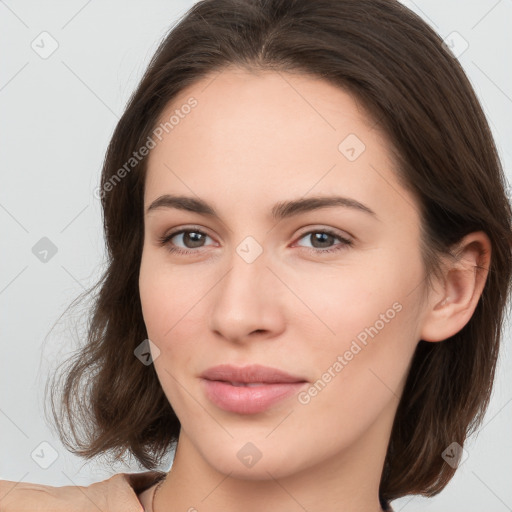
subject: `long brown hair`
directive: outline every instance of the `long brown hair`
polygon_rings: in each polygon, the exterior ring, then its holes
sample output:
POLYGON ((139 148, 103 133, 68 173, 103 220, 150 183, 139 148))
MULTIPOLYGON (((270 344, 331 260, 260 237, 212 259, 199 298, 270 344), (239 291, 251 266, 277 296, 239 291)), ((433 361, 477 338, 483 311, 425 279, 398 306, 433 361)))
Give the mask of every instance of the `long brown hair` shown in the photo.
POLYGON ((187 86, 230 65, 250 70, 288 71, 320 77, 353 94, 387 135, 398 162, 397 175, 418 200, 422 222, 422 257, 429 276, 439 270, 439 258, 467 233, 483 229, 492 243, 492 259, 485 287, 472 318, 460 332, 439 344, 419 341, 394 422, 380 486, 380 496, 388 501, 410 494, 437 495, 456 472, 440 455, 454 441, 463 447, 466 437, 478 427, 487 408, 493 383, 503 320, 511 283, 511 209, 505 193, 505 179, 490 130, 474 92, 458 61, 444 46, 440 37, 419 17, 394 0, 203 0, 194 5, 162 41, 115 129, 104 161, 100 191, 107 248, 107 268, 98 284, 89 293, 95 298, 85 345, 68 361, 63 388, 52 381, 50 398, 53 417, 63 443, 71 452, 87 458, 111 452, 116 460, 128 451, 147 469, 155 468, 177 440, 180 424, 161 387, 153 366, 144 366, 134 355, 134 351, 147 336, 140 305, 138 280, 144 236, 143 199, 146 159, 142 159, 132 171, 125 168, 134 151, 146 144, 164 108, 187 86))

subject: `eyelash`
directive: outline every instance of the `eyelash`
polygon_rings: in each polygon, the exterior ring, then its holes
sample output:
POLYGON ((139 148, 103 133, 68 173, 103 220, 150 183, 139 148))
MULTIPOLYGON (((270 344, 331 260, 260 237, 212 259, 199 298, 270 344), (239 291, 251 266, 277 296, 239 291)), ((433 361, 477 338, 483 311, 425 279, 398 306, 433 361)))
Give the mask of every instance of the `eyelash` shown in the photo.
MULTIPOLYGON (((327 229, 312 230, 302 234, 299 239, 299 240, 309 235, 319 233, 330 235, 341 241, 341 244, 332 248, 324 249, 320 249, 305 247, 301 247, 314 255, 329 253, 333 253, 344 250, 353 245, 353 241, 343 237, 331 230, 327 229)), ((168 251, 174 254, 189 255, 200 252, 192 249, 186 250, 178 247, 174 247, 169 244, 170 240, 177 235, 185 233, 197 233, 208 237, 209 235, 198 229, 189 228, 176 231, 158 238, 159 245, 165 246, 168 251)))

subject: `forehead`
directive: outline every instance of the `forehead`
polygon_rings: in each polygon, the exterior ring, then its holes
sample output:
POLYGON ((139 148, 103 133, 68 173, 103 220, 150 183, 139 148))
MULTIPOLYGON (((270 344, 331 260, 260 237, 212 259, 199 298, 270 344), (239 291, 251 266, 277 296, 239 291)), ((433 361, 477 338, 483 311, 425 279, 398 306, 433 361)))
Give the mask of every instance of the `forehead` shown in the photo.
POLYGON ((376 132, 376 124, 352 94, 322 79, 302 74, 272 71, 251 72, 234 67, 229 67, 217 73, 208 75, 183 90, 171 100, 161 114, 158 123, 161 127, 173 117, 173 126, 162 134, 165 138, 171 132, 177 143, 181 137, 189 137, 192 130, 194 136, 204 149, 218 144, 235 146, 243 149, 252 147, 246 135, 256 136, 255 130, 260 132, 259 143, 265 134, 274 136, 266 141, 265 147, 286 143, 282 149, 296 146, 308 139, 312 142, 305 147, 317 146, 320 138, 325 138, 325 146, 332 146, 348 130, 362 138, 369 131, 376 132), (193 101, 195 105, 191 109, 188 104, 193 101))
POLYGON ((288 197, 297 197, 319 192, 350 193, 363 201, 382 192, 384 180, 397 186, 393 170, 394 166, 386 137, 350 93, 323 80, 305 75, 268 71, 255 73, 235 68, 229 68, 206 77, 185 89, 168 104, 158 121, 161 127, 173 117, 172 126, 164 131, 149 155, 145 202, 152 201, 159 193, 193 193, 214 203, 228 198, 254 208, 266 199, 273 203, 288 197))

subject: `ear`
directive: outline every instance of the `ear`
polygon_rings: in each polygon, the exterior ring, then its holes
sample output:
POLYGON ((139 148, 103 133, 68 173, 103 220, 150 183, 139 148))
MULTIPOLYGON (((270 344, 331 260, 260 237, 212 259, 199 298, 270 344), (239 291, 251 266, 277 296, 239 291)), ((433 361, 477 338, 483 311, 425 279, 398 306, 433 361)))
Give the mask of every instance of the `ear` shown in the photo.
POLYGON ((482 293, 488 274, 491 258, 491 244, 487 235, 483 231, 467 234, 456 246, 452 252, 456 258, 448 260, 443 272, 443 281, 436 292, 432 291, 430 295, 421 330, 421 340, 432 342, 445 340, 460 331, 468 322, 473 314, 482 293))

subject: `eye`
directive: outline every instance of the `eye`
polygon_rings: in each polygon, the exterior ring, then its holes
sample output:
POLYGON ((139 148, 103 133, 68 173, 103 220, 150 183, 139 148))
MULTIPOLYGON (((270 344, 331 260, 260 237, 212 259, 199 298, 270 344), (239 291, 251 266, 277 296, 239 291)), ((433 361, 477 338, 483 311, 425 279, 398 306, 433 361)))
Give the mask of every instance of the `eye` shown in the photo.
MULTIPOLYGON (((204 232, 199 229, 193 228, 189 228, 172 232, 158 239, 160 245, 165 246, 169 252, 177 254, 189 255, 201 252, 194 249, 205 247, 204 243, 207 238, 211 238, 204 232), (176 244, 180 241, 186 247, 181 247, 176 244), (175 242, 171 241, 176 238, 175 242)), ((299 244, 299 246, 314 254, 318 254, 331 253, 343 250, 353 245, 353 241, 340 235, 333 231, 328 229, 318 229, 309 231, 303 234, 299 240, 305 239, 309 238, 312 243, 312 248, 299 244), (332 243, 337 240, 341 242, 336 245, 332 246, 332 243)))
POLYGON ((184 254, 186 255, 199 252, 193 249, 201 248, 206 238, 212 238, 199 229, 189 228, 191 229, 184 229, 177 231, 175 231, 158 239, 160 245, 165 246, 171 253, 184 254), (171 242, 173 239, 180 240, 185 245, 184 249, 171 242))
POLYGON ((330 253, 343 250, 353 245, 353 241, 346 238, 329 229, 323 229, 321 230, 311 230, 301 236, 300 240, 309 238, 312 242, 313 247, 301 246, 314 254, 330 253), (332 246, 331 243, 337 239, 342 243, 332 246))

